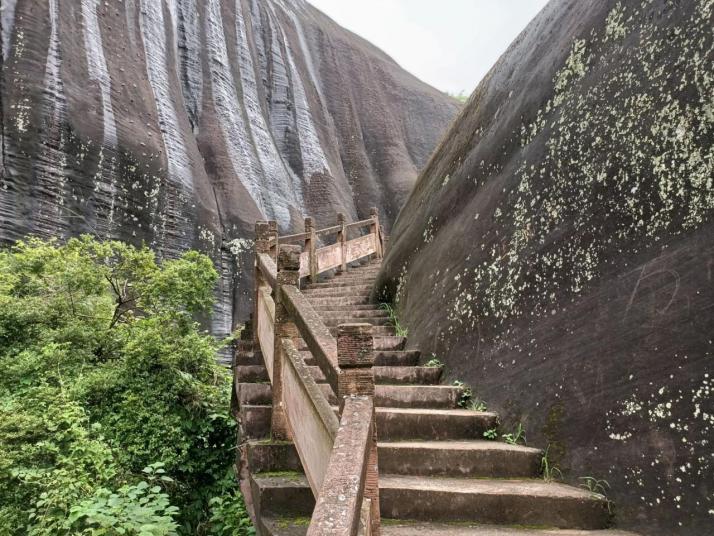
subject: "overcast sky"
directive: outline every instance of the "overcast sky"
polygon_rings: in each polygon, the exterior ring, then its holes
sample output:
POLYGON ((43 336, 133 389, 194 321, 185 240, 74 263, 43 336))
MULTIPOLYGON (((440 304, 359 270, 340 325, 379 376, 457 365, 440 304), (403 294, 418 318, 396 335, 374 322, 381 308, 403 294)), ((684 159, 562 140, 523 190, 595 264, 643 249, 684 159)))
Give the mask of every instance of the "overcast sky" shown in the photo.
POLYGON ((509 45, 549 0, 308 0, 340 24, 370 41, 385 51, 403 67, 421 79, 441 90, 453 93, 463 92, 470 94, 479 82, 509 45))

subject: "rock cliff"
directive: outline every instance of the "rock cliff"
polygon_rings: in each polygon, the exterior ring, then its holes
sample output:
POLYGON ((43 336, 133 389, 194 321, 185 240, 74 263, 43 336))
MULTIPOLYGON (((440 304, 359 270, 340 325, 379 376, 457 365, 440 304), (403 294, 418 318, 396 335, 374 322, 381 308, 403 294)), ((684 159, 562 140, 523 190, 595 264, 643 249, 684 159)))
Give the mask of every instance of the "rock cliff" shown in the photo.
POLYGON ((507 416, 506 427, 523 422, 530 444, 549 447, 549 457, 573 483, 586 476, 608 480, 620 524, 648 534, 702 536, 714 528, 714 418, 713 377, 714 289, 714 3, 710 0, 605 0, 596 2, 553 0, 520 36, 482 82, 421 175, 393 230, 391 244, 380 279, 383 295, 395 299, 412 343, 444 360, 452 376, 473 384, 476 395, 507 416))
POLYGON ((395 217, 443 130, 458 111, 458 103, 408 74, 384 53, 339 26, 303 0, 1 0, 0 5, 0 124, 0 240, 7 243, 29 234, 59 237, 81 233, 148 243, 169 257, 191 247, 210 253, 223 273, 221 297, 213 322, 217 333, 230 331, 234 293, 237 317, 249 310, 246 280, 234 281, 233 252, 243 261, 237 272, 245 272, 253 224, 256 219, 277 219, 282 229, 301 228, 304 215, 314 215, 320 224, 331 224, 338 210, 353 218, 366 217, 370 206, 378 206, 387 225, 395 217))

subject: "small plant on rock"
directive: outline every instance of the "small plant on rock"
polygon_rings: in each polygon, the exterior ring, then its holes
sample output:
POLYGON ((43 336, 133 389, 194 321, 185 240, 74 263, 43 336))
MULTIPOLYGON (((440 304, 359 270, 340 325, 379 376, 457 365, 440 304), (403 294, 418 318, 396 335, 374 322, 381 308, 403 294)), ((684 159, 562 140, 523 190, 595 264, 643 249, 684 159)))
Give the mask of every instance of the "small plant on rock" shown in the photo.
POLYGON ((488 408, 486 403, 482 400, 474 399, 469 402, 468 407, 469 410, 474 411, 482 412, 487 411, 488 408))
POLYGON ((460 380, 454 380, 452 385, 462 390, 458 401, 457 406, 461 408, 468 408, 471 401, 473 397, 473 392, 472 388, 460 380))
POLYGON ((562 471, 555 465, 552 462, 549 458, 549 452, 550 444, 548 446, 543 454, 541 462, 541 468, 544 480, 547 482, 551 482, 558 479, 562 480, 563 476, 562 471))
POLYGON ((507 443, 511 445, 518 445, 519 443, 526 444, 526 438, 524 429, 521 423, 518 423, 516 430, 512 433, 505 434, 501 436, 503 440, 507 443))
POLYGON ((382 310, 386 311, 389 317, 389 322, 391 326, 395 328, 396 336, 403 337, 408 337, 408 329, 401 325, 394 309, 392 305, 387 303, 383 303, 379 305, 382 310))
POLYGON ((483 437, 489 440, 496 440, 498 437, 498 433, 496 428, 492 428, 492 429, 487 430, 483 433, 483 437))
POLYGON ((444 366, 444 364, 433 354, 432 353, 432 357, 424 366, 432 368, 440 368, 444 366))

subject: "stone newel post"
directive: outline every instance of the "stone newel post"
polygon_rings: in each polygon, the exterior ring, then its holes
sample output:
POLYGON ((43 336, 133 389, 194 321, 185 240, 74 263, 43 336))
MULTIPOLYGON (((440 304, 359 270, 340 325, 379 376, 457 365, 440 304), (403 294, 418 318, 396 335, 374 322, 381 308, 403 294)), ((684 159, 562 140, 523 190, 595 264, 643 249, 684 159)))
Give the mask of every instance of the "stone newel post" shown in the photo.
MULTIPOLYGON (((375 358, 371 324, 341 324, 338 328, 337 343, 338 363, 340 370, 340 374, 338 378, 338 397, 341 414, 344 407, 346 397, 355 396, 371 397, 374 402, 375 386, 373 369, 375 358)), ((373 535, 379 535, 381 525, 379 503, 378 463, 377 452, 377 438, 376 417, 373 404, 373 422, 372 435, 366 474, 366 481, 364 497, 370 500, 371 518, 371 530, 373 535)))
POLYGON ((273 399, 271 426, 271 437, 276 440, 289 440, 290 438, 285 412, 283 396, 283 379, 282 372, 286 357, 282 345, 282 338, 293 338, 297 336, 297 329, 290 317, 284 305, 284 299, 282 293, 283 286, 288 285, 299 287, 299 274, 301 247, 293 245, 280 245, 277 262, 277 286, 275 294, 275 313, 273 383, 272 387, 273 399))
POLYGON ((370 233, 373 235, 374 239, 376 253, 375 256, 378 259, 382 259, 383 255, 382 243, 380 235, 380 229, 378 209, 374 206, 370 211, 370 218, 372 222, 370 225, 370 233))
POLYGON ((342 213, 337 213, 337 224, 340 228, 337 233, 337 243, 339 243, 341 247, 341 266, 337 269, 338 273, 346 272, 347 268, 346 257, 347 259, 346 242, 347 240, 345 224, 345 215, 342 213))

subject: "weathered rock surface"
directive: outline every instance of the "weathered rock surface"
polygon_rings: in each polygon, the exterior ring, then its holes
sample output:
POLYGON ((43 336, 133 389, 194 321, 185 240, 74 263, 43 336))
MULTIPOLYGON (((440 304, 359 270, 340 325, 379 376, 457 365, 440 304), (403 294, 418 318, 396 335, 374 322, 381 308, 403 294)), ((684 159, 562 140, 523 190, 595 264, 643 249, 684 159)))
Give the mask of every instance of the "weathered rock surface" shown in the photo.
POLYGON ((553 0, 523 33, 483 81, 421 175, 395 225, 381 278, 382 292, 396 299, 412 345, 445 361, 449 375, 472 383, 476 394, 513 423, 523 421, 530 444, 549 445, 550 463, 557 463, 572 483, 587 475, 610 482, 609 496, 617 503, 618 525, 650 535, 704 535, 714 529, 714 398, 714 278, 714 35, 714 3, 710 0, 643 0, 584 2, 577 0, 553 0))
POLYGON ((304 215, 316 216, 318 224, 332 224, 337 210, 353 218, 366 217, 371 206, 377 206, 386 224, 392 221, 441 134, 458 110, 457 102, 415 79, 375 47, 340 27, 304 1, 264 0, 4 0, 0 1, 0 124, 0 240, 7 243, 31 233, 43 236, 65 236, 84 232, 150 244, 170 256, 191 247, 210 253, 223 273, 220 305, 213 319, 215 331, 226 332, 231 328, 231 304, 234 291, 241 319, 248 308, 247 282, 232 285, 232 254, 248 249, 255 219, 277 219, 283 231, 301 226, 304 215))

